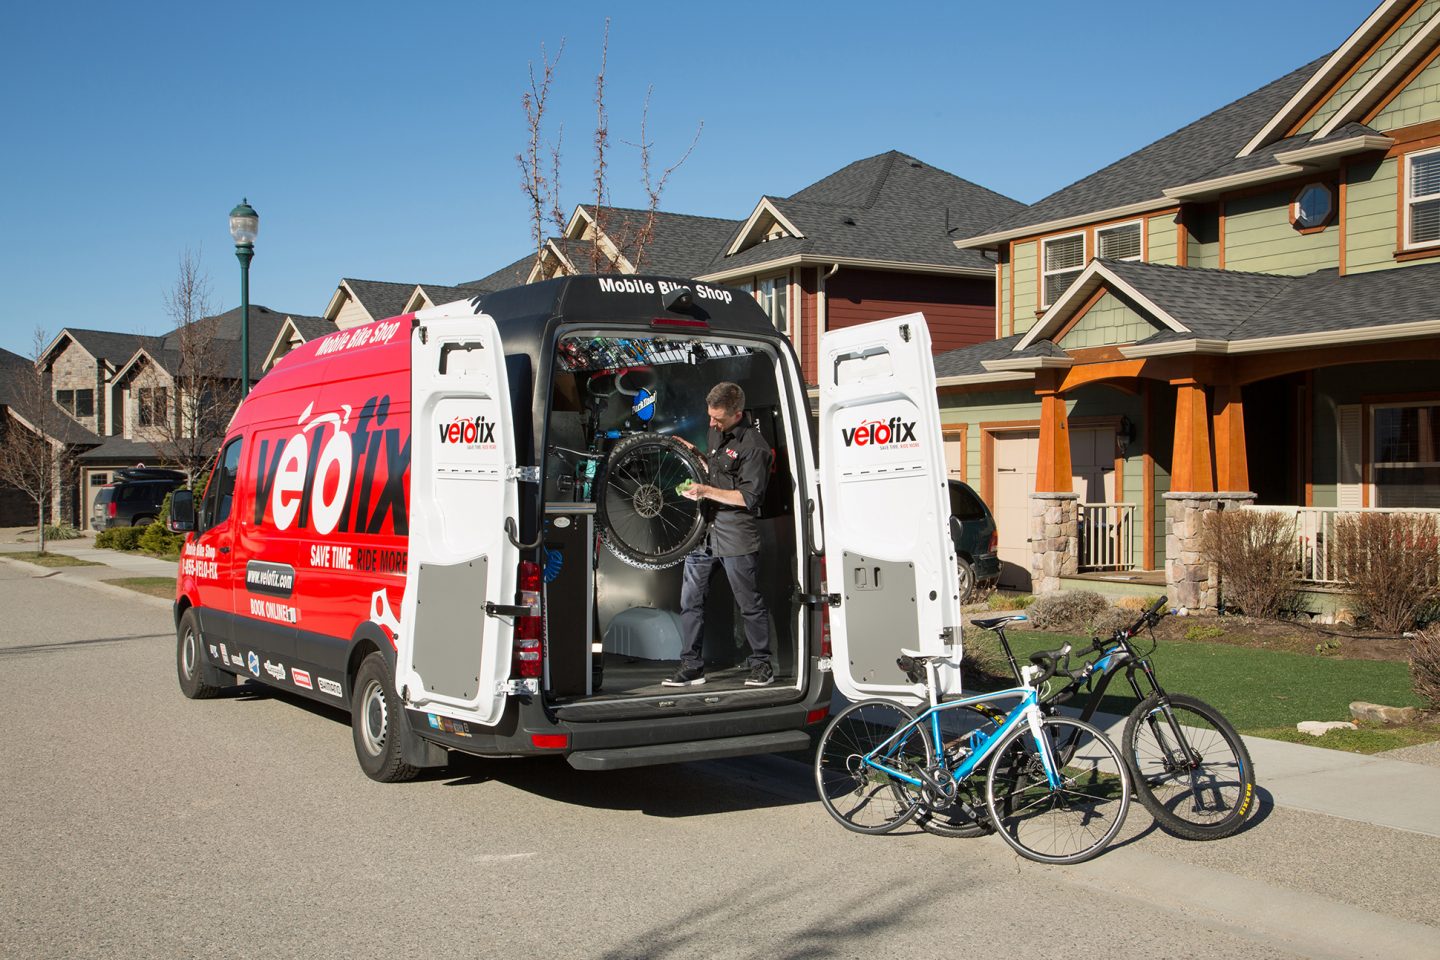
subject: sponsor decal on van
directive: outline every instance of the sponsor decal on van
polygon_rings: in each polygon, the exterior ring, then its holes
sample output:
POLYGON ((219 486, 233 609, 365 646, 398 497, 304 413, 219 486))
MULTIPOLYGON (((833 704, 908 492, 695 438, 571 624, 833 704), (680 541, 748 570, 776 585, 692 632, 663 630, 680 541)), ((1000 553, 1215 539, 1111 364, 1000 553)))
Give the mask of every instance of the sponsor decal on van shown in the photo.
POLYGON ((339 682, 329 679, 321 677, 316 677, 315 682, 316 686, 320 692, 338 698, 342 698, 342 688, 339 682))
POLYGON ((308 690, 313 689, 310 672, 296 668, 291 668, 291 677, 295 686, 308 690))
POLYGON ((249 651, 247 657, 248 670, 254 676, 258 678, 260 675, 260 662, 258 654, 253 651, 249 651))
POLYGON ((286 670, 283 664, 277 663, 273 663, 267 659, 264 664, 264 671, 277 681, 284 681, 286 676, 286 670))
POLYGON ((344 404, 341 411, 312 415, 313 406, 307 406, 299 419, 299 431, 281 443, 265 437, 259 441, 254 498, 254 524, 261 525, 269 514, 277 530, 311 529, 322 535, 335 531, 374 534, 381 532, 387 517, 395 536, 408 535, 408 511, 403 483, 411 460, 411 438, 398 426, 384 427, 391 415, 389 395, 368 398, 352 423, 350 406, 344 404), (378 493, 373 488, 377 474, 382 484, 378 493))
POLYGON ((488 449, 496 447, 495 433, 495 423, 487 420, 483 415, 470 419, 458 417, 448 424, 439 424, 439 442, 443 445, 463 445, 467 447, 488 449))

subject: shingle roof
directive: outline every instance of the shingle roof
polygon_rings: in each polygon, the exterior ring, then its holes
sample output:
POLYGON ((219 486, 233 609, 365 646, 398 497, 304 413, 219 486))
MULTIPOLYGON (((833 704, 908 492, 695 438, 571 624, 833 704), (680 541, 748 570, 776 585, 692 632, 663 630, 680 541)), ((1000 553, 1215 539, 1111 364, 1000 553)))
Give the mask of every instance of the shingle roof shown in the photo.
POLYGON ((342 282, 346 285, 369 315, 376 321, 401 314, 416 284, 397 283, 344 278, 342 282))
POLYGON ((1240 326, 1273 300, 1292 288, 1300 277, 1174 266, 1137 262, 1099 261, 1119 277, 1191 331, 1194 336, 1206 339, 1226 339, 1240 326))
POLYGON ((487 293, 525 284, 535 263, 535 253, 529 253, 518 260, 480 279, 457 284, 460 288, 487 293))
POLYGON ((105 439, 98 446, 79 455, 77 459, 88 462, 105 461, 122 462, 126 464, 150 461, 158 462, 160 458, 155 445, 118 436, 113 436, 105 439))
POLYGON ((159 338, 141 335, 73 327, 65 327, 62 332, 67 334, 96 359, 102 360, 117 368, 128 362, 138 348, 155 343, 159 338))
MULTIPOLYGON (((647 210, 620 208, 606 208, 601 215, 604 231, 620 247, 622 252, 636 266, 639 272, 684 277, 701 275, 721 251, 740 224, 738 220, 687 215, 656 211, 651 237, 642 254, 636 252, 636 240, 643 231, 649 214, 647 210)), ((586 208, 593 216, 595 208, 586 208)))
POLYGON ((335 324, 321 317, 302 316, 291 314, 288 315, 305 341, 309 341, 336 331, 335 324))
POLYGON ((1023 204, 894 150, 850 164, 786 198, 772 199, 774 205, 805 237, 759 243, 728 257, 718 255, 708 268, 710 274, 762 263, 795 253, 845 258, 993 270, 993 264, 974 251, 955 249, 953 240, 979 232, 986 225, 1024 210, 1023 204))
POLYGON ((1211 172, 1226 168, 1249 140, 1328 58, 1329 53, 1054 193, 1018 213, 992 221, 982 229, 957 234, 957 239, 1003 232, 1164 197, 1163 189, 1211 178, 1211 172))
POLYGON ((471 288, 433 284, 418 284, 433 304, 437 306, 461 300, 469 300, 484 292, 471 288))
MULTIPOLYGON (((11 408, 30 425, 43 425, 52 437, 67 443, 81 445, 99 443, 97 435, 74 420, 59 407, 52 404, 43 414, 33 409, 30 398, 26 398, 19 386, 23 378, 32 374, 34 367, 29 359, 0 348, 0 408, 11 408)), ((47 382, 46 391, 48 396, 49 390, 47 382)))

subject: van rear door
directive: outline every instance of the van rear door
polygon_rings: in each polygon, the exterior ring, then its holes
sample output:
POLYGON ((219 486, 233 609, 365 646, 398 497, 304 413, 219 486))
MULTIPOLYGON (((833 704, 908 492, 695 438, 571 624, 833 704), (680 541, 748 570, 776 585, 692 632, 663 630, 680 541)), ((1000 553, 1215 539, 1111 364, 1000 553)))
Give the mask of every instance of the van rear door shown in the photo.
MULTIPOLYGON (((831 615, 833 666, 837 686, 851 700, 880 695, 906 696, 915 690, 895 663, 901 647, 939 654, 953 640, 958 659, 960 624, 955 558, 947 527, 949 511, 947 481, 929 333, 924 316, 918 313, 824 333, 820 345, 820 457, 828 591, 839 603, 831 615)), ((959 689, 958 670, 942 669, 941 682, 946 689, 959 689)))
POLYGON ((486 604, 514 605, 519 550, 506 532, 507 520, 518 524, 513 425, 503 346, 494 320, 464 301, 417 313, 412 338, 412 442, 409 553, 399 635, 397 680, 409 705, 489 726, 499 721, 506 700, 501 688, 510 675, 512 626, 509 619, 487 615, 486 604))

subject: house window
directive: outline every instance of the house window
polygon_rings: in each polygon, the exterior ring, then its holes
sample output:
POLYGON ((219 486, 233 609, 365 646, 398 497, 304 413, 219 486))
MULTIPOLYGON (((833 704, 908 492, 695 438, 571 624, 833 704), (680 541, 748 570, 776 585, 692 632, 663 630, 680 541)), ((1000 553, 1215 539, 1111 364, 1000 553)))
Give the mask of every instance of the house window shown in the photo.
POLYGON ((1432 246, 1440 243, 1440 149, 1407 155, 1405 163, 1405 230, 1407 247, 1432 246))
POLYGON ((1326 184, 1316 182, 1308 184, 1302 188, 1291 205, 1291 222, 1296 229, 1307 230, 1323 227, 1329 220, 1334 209, 1332 192, 1326 184))
POLYGON ((138 426, 160 426, 164 421, 168 407, 167 387, 140 387, 138 391, 138 426))
POLYGON ((1137 261, 1142 259, 1143 242, 1142 225, 1141 220, 1102 228, 1096 230, 1097 256, 1109 260, 1137 261))
POLYGON ((1440 402, 1433 403, 1377 406, 1372 409, 1372 480, 1374 493, 1372 505, 1378 507, 1440 508, 1440 402))
POLYGON ((1085 237, 1082 232, 1043 241, 1042 272, 1044 297, 1042 307, 1050 307, 1083 269, 1086 260, 1085 237))
POLYGON ((87 418, 94 415, 94 392, 92 388, 82 390, 56 390, 56 403, 70 415, 77 418, 87 418))
POLYGON ((755 297, 778 331, 788 334, 788 277, 782 276, 763 278, 756 283, 755 297))

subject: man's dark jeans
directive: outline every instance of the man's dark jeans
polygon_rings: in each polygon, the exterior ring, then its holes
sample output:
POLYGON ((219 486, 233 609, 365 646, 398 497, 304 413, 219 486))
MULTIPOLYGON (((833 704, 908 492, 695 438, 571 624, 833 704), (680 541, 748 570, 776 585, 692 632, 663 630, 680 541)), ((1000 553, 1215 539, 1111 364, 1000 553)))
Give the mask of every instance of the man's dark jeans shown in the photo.
POLYGON ((711 578, 717 565, 723 566, 742 618, 746 637, 751 649, 749 664, 771 663, 768 612, 757 585, 759 560, 758 552, 730 557, 715 557, 707 545, 687 555, 684 564, 681 604, 682 627, 686 644, 681 661, 683 667, 703 667, 704 613, 711 578))

